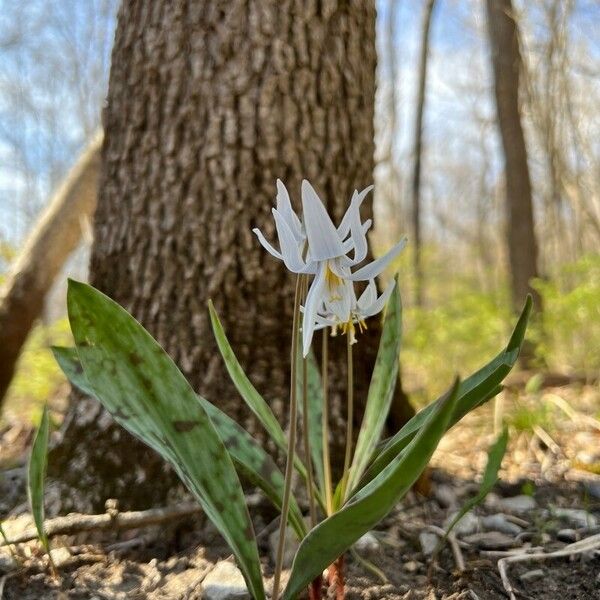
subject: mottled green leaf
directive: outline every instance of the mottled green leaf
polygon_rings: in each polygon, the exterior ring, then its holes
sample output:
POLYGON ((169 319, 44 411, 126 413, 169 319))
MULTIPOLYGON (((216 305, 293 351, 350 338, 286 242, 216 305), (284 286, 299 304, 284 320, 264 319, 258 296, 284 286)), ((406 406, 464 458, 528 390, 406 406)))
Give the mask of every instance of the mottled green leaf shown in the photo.
POLYGON ((348 490, 352 491, 364 472, 383 431, 393 397, 398 375, 402 320, 402 309, 399 288, 396 283, 388 304, 376 360, 369 388, 365 410, 354 454, 348 482, 348 490))
POLYGON ((87 380, 95 395, 121 425, 155 450, 170 462, 182 480, 199 501, 205 513, 228 543, 238 562, 252 596, 258 600, 265 599, 257 546, 253 528, 246 506, 242 488, 229 453, 226 449, 210 418, 187 381, 167 354, 142 326, 121 307, 105 295, 86 284, 70 281, 67 299, 69 318, 79 357, 87 380))
POLYGON ((293 600, 310 582, 349 548, 365 533, 383 519, 410 488, 426 466, 445 431, 455 406, 458 387, 458 381, 453 388, 453 392, 445 402, 438 405, 428 418, 402 455, 397 457, 376 477, 343 506, 341 510, 329 517, 312 530, 301 543, 293 563, 290 578, 282 600, 293 600))
MULTIPOLYGON (((506 348, 484 367, 463 381, 459 389, 456 410, 449 424, 450 428, 470 411, 487 401, 501 390, 500 384, 516 363, 523 341, 532 305, 531 297, 528 297, 524 307, 506 348)), ((410 441, 436 406, 444 401, 446 394, 415 415, 402 429, 379 448, 373 462, 369 467, 359 485, 363 485, 371 479, 385 467, 410 441)))
MULTIPOLYGON (((253 412, 274 442, 283 452, 287 454, 287 439, 278 421, 267 403, 248 378, 236 357, 224 331, 213 304, 209 300, 209 310, 214 336, 230 377, 236 388, 249 408, 253 412)), ((306 467, 296 454, 294 460, 294 466, 297 472, 306 480, 307 476, 306 467)))
MULTIPOLYGON (((323 393, 321 376, 312 349, 306 358, 307 376, 307 399, 309 418, 309 442, 313 469, 316 475, 316 481, 319 489, 323 495, 325 488, 323 465, 323 446, 322 423, 323 393)), ((302 350, 299 345, 298 352, 298 367, 297 372, 298 398, 302 400, 303 365, 302 350)), ((300 414, 304 420, 303 403, 301 400, 298 404, 300 414)))
MULTIPOLYGON (((231 456, 237 471, 251 483, 261 489, 277 508, 281 508, 284 484, 284 477, 272 458, 263 449, 247 432, 225 413, 205 399, 198 395, 198 399, 208 414, 231 456)), ((59 365, 71 383, 87 395, 95 397, 95 393, 87 381, 75 348, 53 347, 52 350, 59 365)), ((290 524, 300 540, 304 537, 306 531, 300 510, 295 499, 291 498, 289 517, 290 524)))
POLYGON ((44 497, 45 479, 47 463, 47 454, 49 435, 49 417, 47 405, 43 411, 41 420, 34 439, 29 462, 28 471, 28 493, 31 510, 40 541, 47 552, 49 552, 49 545, 47 536, 44 529, 45 512, 44 505, 44 497))

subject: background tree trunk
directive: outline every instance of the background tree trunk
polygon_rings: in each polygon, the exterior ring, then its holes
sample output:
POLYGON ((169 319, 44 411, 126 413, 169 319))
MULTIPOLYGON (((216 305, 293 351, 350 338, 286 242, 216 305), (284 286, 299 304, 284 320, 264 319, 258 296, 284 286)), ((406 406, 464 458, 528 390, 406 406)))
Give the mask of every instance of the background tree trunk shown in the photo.
POLYGON ((530 284, 531 280, 537 276, 537 257, 538 253, 535 235, 531 184, 527 158, 527 153, 521 119, 519 97, 519 82, 522 64, 519 46, 518 26, 511 0, 487 0, 488 27, 490 40, 497 114, 505 160, 505 184, 507 219, 507 239, 513 302, 516 309, 520 309, 527 293, 532 293, 539 308, 539 297, 530 284))
POLYGON ((0 406, 11 381, 19 355, 33 325, 43 309, 45 298, 55 279, 70 255, 80 243, 83 223, 92 216, 95 208, 102 139, 102 133, 98 132, 93 138, 52 198, 25 243, 22 251, 12 267, 7 280, 0 292, 0 406))
POLYGON ((414 144, 414 162, 412 182, 412 221, 414 241, 413 258, 415 282, 415 302, 417 306, 421 306, 423 302, 423 273, 421 257, 422 252, 421 225, 421 170, 423 150, 423 119, 425 107, 428 57, 429 49, 429 37, 435 0, 426 0, 424 5, 421 34, 421 45, 419 62, 418 87, 415 117, 414 144))
MULTIPOLYGON (((217 404, 258 436, 263 436, 230 383, 213 340, 206 303, 212 297, 234 349, 249 376, 287 426, 288 363, 294 278, 260 247, 251 230, 255 225, 274 237, 271 209, 274 203, 276 177, 284 180, 298 208, 300 180, 308 177, 339 220, 355 187, 364 187, 372 180, 375 53, 375 12, 373 2, 308 4, 300 1, 184 0, 131 1, 123 3, 119 16, 104 124, 106 137, 91 265, 91 282, 128 309, 168 351, 198 392, 217 404)), ((142 506, 163 500, 173 480, 165 475, 163 461, 114 424, 96 403, 84 399, 74 403, 63 430, 63 439, 51 458, 51 472, 80 490, 93 506, 114 495, 126 506, 142 506)), ((358 398, 364 397, 378 342, 378 327, 375 322, 357 348, 365 355, 357 364, 358 398)), ((334 404, 339 408, 344 372, 341 359, 334 368, 334 404)), ((334 409, 334 417, 339 426, 344 416, 334 409)), ((398 410, 406 406, 397 398, 398 410)))

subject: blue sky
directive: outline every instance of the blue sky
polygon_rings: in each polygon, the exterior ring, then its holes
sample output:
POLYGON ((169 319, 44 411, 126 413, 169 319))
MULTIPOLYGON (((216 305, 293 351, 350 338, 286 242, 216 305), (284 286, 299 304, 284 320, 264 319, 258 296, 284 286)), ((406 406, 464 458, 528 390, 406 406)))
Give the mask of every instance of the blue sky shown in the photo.
MULTIPOLYGON (((117 0, 0 0, 0 238, 18 242, 25 235, 32 218, 23 207, 33 214, 41 207, 55 185, 80 150, 86 137, 97 122, 107 80, 117 0), (9 44, 15 33, 22 35, 25 44, 9 44), (80 57, 75 69, 69 56, 80 57)), ((426 198, 451 196, 459 182, 452 173, 472 169, 474 178, 482 170, 483 148, 491 163, 487 177, 497 178, 500 163, 497 134, 493 126, 487 126, 482 138, 480 121, 492 121, 494 114, 483 0, 437 0, 432 22, 430 63, 425 130, 426 198)), ((395 47, 398 59, 399 125, 395 144, 399 160, 406 169, 411 161, 417 56, 423 2, 416 0, 393 0, 398 2, 395 47)), ((570 24, 570 34, 579 44, 584 45, 592 58, 600 60, 600 38, 596 35, 600 24, 600 3, 595 0, 579 0, 570 24)), ((386 34, 389 11, 389 0, 377 0, 378 16, 377 32, 379 48, 386 34)), ((381 91, 390 83, 384 55, 380 59, 381 91)))

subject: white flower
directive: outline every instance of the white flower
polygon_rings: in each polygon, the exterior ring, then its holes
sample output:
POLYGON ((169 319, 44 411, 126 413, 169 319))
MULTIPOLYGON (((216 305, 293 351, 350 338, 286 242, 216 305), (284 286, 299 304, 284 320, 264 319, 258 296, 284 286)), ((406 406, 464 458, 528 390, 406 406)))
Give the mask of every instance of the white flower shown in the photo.
POLYGON ((341 314, 336 310, 337 306, 327 302, 323 304, 322 310, 318 311, 315 317, 315 330, 332 327, 332 335, 336 335, 338 327, 342 329, 342 333, 350 335, 350 344, 356 343, 355 328, 356 323, 360 332, 367 330, 366 319, 377 314, 383 310, 393 290, 395 282, 391 281, 382 294, 378 296, 375 282, 372 278, 357 301, 352 282, 347 282, 343 285, 349 285, 348 294, 351 298, 351 304, 348 313, 341 314))
POLYGON ((324 307, 342 323, 352 323, 351 312, 357 303, 351 282, 372 280, 383 271, 405 246, 405 239, 391 249, 386 255, 352 272, 352 268, 364 261, 368 251, 366 234, 371 225, 371 219, 361 223, 359 207, 373 186, 370 186, 361 192, 355 191, 349 206, 337 229, 311 184, 304 179, 302 183, 302 197, 303 217, 302 221, 293 211, 288 193, 282 182, 277 180, 278 191, 276 208, 272 209, 280 247, 278 252, 257 228, 253 230, 262 245, 274 256, 282 261, 290 271, 300 274, 311 274, 315 276, 308 292, 303 312, 303 356, 308 354, 319 312, 324 307))

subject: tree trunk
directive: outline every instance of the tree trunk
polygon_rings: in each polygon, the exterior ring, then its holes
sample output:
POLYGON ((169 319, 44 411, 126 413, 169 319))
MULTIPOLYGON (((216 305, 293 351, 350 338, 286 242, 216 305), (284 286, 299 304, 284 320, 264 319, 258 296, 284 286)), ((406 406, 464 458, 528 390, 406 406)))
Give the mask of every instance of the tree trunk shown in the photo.
POLYGON ((29 236, 19 257, 12 268, 0 295, 0 407, 13 375, 15 366, 21 350, 34 323, 42 311, 45 297, 62 267, 81 239, 82 223, 91 217, 95 208, 102 134, 98 133, 94 137, 53 197, 29 236))
POLYGON ((430 29, 435 0, 426 0, 424 8, 421 33, 421 45, 419 65, 418 91, 415 116, 414 161, 412 187, 412 213, 414 244, 414 251, 415 300, 416 306, 421 306, 423 302, 423 274, 421 256, 422 245, 421 234, 421 169, 423 149, 423 120, 425 104, 430 29))
POLYGON ((513 302, 517 311, 521 307, 527 293, 532 293, 539 308, 539 298, 529 283, 537 276, 537 247, 535 235, 531 184, 528 166, 526 148, 520 113, 519 92, 519 81, 521 69, 521 57, 519 47, 518 28, 511 0, 487 0, 488 27, 490 40, 497 113, 505 160, 505 184, 507 219, 507 240, 513 302))
MULTIPOLYGON (((308 4, 300 1, 194 0, 134 0, 123 3, 119 14, 104 124, 106 137, 91 265, 91 282, 129 310, 167 350, 197 391, 267 442, 230 383, 211 333, 206 301, 212 298, 234 349, 248 375, 286 426, 293 280, 282 265, 262 249, 250 230, 256 226, 275 237, 270 211, 274 203, 276 177, 286 182, 297 208, 301 178, 309 178, 339 220, 355 187, 365 187, 372 179, 375 52, 375 14, 373 2, 308 4)), ((52 472, 80 490, 93 506, 110 496, 118 497, 123 505, 139 507, 163 500, 173 481, 164 475, 163 461, 120 429, 91 400, 75 402, 65 423, 62 442, 51 458, 52 472)), ((378 327, 375 323, 358 347, 366 357, 357 367, 358 397, 364 397, 378 342, 378 327)), ((341 351, 333 371, 335 406, 340 407, 344 371, 341 351)), ((333 419, 341 423, 343 415, 338 407, 333 419)))

